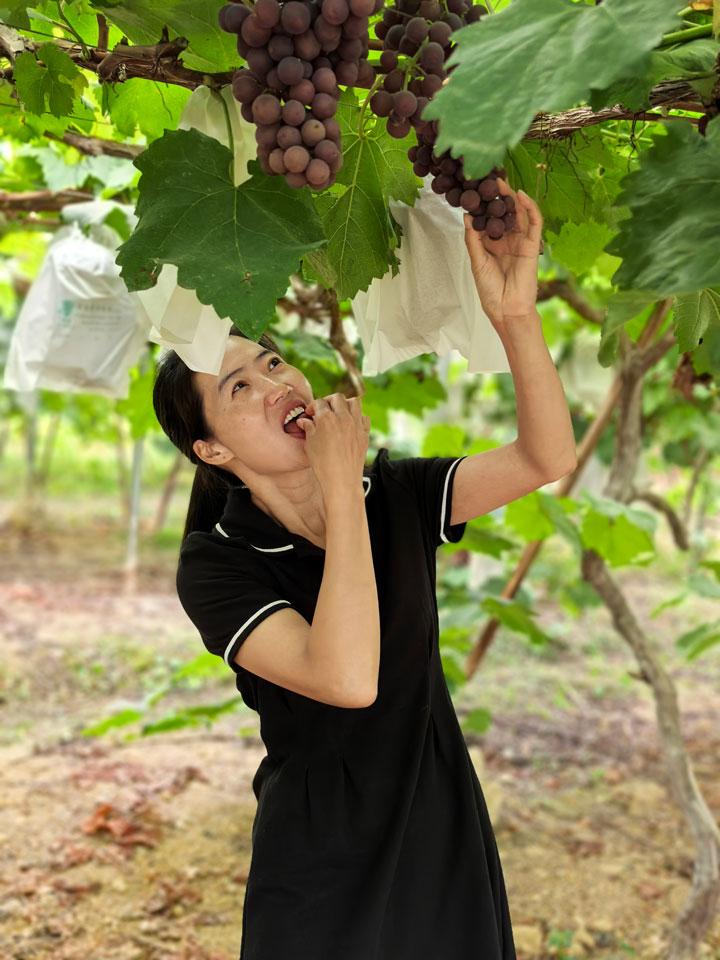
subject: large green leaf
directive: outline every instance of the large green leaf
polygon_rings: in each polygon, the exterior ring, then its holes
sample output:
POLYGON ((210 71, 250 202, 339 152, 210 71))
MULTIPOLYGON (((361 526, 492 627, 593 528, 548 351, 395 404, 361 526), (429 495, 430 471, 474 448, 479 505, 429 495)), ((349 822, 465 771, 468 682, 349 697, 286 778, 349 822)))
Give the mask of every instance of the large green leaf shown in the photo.
POLYGON ((155 43, 160 41, 163 27, 168 26, 170 39, 181 36, 189 40, 189 45, 182 55, 182 62, 189 68, 209 72, 229 70, 240 62, 235 37, 220 28, 218 21, 218 13, 222 3, 217 0, 91 0, 90 4, 93 9, 102 12, 134 43, 155 43))
POLYGON ((10 0, 0 5, 0 21, 19 29, 28 29, 30 26, 30 21, 27 10, 28 6, 26 2, 16 2, 16 0, 10 0))
POLYGON ((247 165, 252 176, 237 188, 231 179, 232 153, 225 145, 195 129, 168 131, 133 161, 141 173, 136 211, 139 221, 133 234, 119 249, 117 262, 129 290, 142 290, 154 285, 163 263, 176 264, 180 286, 195 290, 201 303, 212 305, 221 317, 229 317, 248 335, 258 337, 273 314, 277 299, 286 292, 289 275, 298 270, 301 255, 326 243, 322 225, 314 211, 308 191, 289 188, 283 178, 263 175, 256 160, 247 165))
POLYGON ((604 138, 600 126, 585 129, 562 141, 527 140, 508 150, 503 161, 510 183, 514 189, 522 188, 534 198, 540 207, 544 220, 544 226, 557 234, 568 221, 584 225, 589 219, 606 225, 615 230, 621 215, 613 203, 620 191, 622 178, 639 163, 636 158, 624 157, 616 144, 614 149, 604 138))
POLYGON ((675 48, 652 51, 644 71, 618 81, 605 90, 592 91, 591 106, 596 111, 619 103, 631 110, 640 111, 649 107, 649 91, 662 80, 685 79, 704 101, 710 102, 712 90, 717 78, 715 64, 720 52, 720 43, 710 38, 701 38, 692 42, 680 44, 675 48))
POLYGON ((696 347, 711 323, 720 329, 720 289, 706 289, 683 295, 678 297, 674 308, 675 320, 675 333, 678 343, 678 347, 681 352, 691 351, 696 347))
POLYGON ((447 64, 454 67, 451 82, 441 89, 425 109, 423 117, 441 120, 437 146, 439 152, 451 148, 453 156, 463 156, 469 176, 481 176, 501 162, 506 149, 518 143, 538 112, 560 111, 587 100, 592 89, 602 89, 644 67, 648 54, 667 30, 679 23, 676 15, 683 5, 682 0, 607 0, 595 7, 564 0, 516 0, 508 7, 452 34, 457 45, 447 64))
POLYGON ((383 276, 390 266, 395 274, 398 262, 394 252, 400 241, 399 229, 389 210, 390 198, 414 205, 420 184, 407 157, 411 137, 398 141, 387 134, 384 121, 376 121, 367 110, 364 114, 354 95, 348 90, 342 95, 337 115, 342 135, 344 163, 333 188, 316 195, 315 204, 324 224, 329 245, 322 251, 304 258, 317 278, 328 287, 334 287, 340 297, 351 297, 361 290, 366 290, 372 279, 383 276))
POLYGON ((149 140, 153 140, 161 136, 166 129, 176 129, 183 109, 191 93, 188 89, 177 86, 139 78, 132 78, 122 83, 114 85, 103 85, 108 88, 106 102, 113 122, 118 132, 126 137, 133 137, 137 128, 149 140))
POLYGON ((44 181, 49 190, 80 189, 89 177, 96 179, 101 186, 104 195, 108 196, 131 185, 137 176, 137 171, 127 159, 103 155, 97 156, 80 156, 75 149, 51 146, 41 147, 25 144, 19 151, 22 155, 32 156, 41 167, 44 181))
POLYGON ((591 219, 582 225, 566 221, 558 234, 548 230, 545 235, 550 244, 552 258, 578 276, 590 269, 602 252, 612 235, 612 229, 606 224, 599 224, 591 219))
POLYGON ((583 496, 590 504, 581 521, 580 534, 585 548, 594 550, 612 566, 617 567, 630 564, 646 565, 657 555, 653 538, 657 525, 656 517, 648 512, 636 509, 625 504, 584 491, 583 496))
POLYGON ((18 95, 27 110, 36 114, 42 114, 47 110, 57 116, 69 114, 72 110, 74 100, 87 84, 87 80, 67 54, 51 43, 45 43, 40 46, 34 54, 28 52, 20 54, 16 59, 13 74, 18 95))
POLYGON ((606 368, 614 365, 618 358, 619 350, 619 331, 631 320, 637 317, 646 310, 653 301, 645 292, 632 291, 617 291, 613 294, 608 302, 606 313, 603 322, 598 350, 598 361, 600 365, 606 368))
POLYGON ((639 168, 625 178, 618 203, 629 208, 631 216, 622 222, 620 231, 605 249, 623 260, 612 279, 620 288, 652 291, 658 297, 679 293, 688 293, 720 284, 720 118, 716 117, 707 126, 704 138, 689 121, 676 119, 665 125, 666 135, 657 137, 652 148, 645 153, 639 168))

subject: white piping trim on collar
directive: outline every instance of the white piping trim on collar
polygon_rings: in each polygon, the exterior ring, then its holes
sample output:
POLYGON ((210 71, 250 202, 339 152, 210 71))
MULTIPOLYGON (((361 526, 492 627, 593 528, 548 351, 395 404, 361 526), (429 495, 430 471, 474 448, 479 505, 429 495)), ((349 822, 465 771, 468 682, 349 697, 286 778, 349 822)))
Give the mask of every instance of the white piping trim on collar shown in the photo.
POLYGON ((446 475, 443 492, 440 525, 440 537, 443 542, 450 542, 444 533, 447 504, 447 496, 450 479, 453 473, 453 472, 464 457, 460 457, 453 462, 448 469, 446 475))
MULTIPOLYGON (((290 544, 273 548, 263 548, 250 543, 248 545, 259 551, 271 553, 283 552, 289 550, 294 549, 294 545, 290 544)), ((365 488, 364 495, 365 499, 372 486, 372 478, 369 476, 363 476, 362 479, 363 483, 367 482, 365 488)), ((226 538, 230 538, 218 521, 215 525, 216 529, 226 538)))

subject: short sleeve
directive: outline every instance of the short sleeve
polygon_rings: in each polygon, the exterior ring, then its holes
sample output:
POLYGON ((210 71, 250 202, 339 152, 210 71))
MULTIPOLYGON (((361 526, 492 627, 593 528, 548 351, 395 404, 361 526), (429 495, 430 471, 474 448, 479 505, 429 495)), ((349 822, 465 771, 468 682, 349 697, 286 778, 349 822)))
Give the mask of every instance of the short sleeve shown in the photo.
POLYGON ((466 522, 451 525, 453 485, 458 466, 465 457, 414 457, 388 461, 396 474, 406 485, 410 486, 417 500, 422 522, 435 548, 449 542, 455 543, 460 541, 465 533, 466 522))
POLYGON ((255 576, 242 565, 233 564, 232 554, 219 559, 213 556, 204 556, 201 551, 189 549, 181 552, 176 575, 177 593, 184 610, 197 629, 206 648, 209 652, 221 657, 234 673, 239 674, 242 669, 235 661, 235 657, 242 644, 254 628, 270 615, 284 607, 292 606, 291 602, 255 576))

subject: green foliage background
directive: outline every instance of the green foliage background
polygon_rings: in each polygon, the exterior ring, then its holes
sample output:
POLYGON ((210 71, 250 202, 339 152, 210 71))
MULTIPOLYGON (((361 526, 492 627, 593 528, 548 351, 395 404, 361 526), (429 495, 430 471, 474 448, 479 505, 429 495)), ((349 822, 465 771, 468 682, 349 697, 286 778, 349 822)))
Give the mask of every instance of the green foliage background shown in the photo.
MULTIPOLYGON (((643 397, 643 456, 650 471, 679 470, 669 497, 679 507, 701 451, 714 463, 720 443, 717 379, 720 366, 720 48, 709 11, 695 11, 675 0, 497 0, 490 15, 454 34, 456 71, 426 111, 440 122, 439 147, 464 156, 469 174, 482 176, 494 163, 506 166, 512 187, 524 189, 538 201, 546 224, 540 283, 562 285, 574 295, 540 302, 545 336, 562 374, 590 343, 598 373, 619 365, 622 340, 637 341, 656 302, 672 298, 666 324, 677 343, 652 372, 643 397), (609 116, 561 138, 528 135, 535 116, 573 109, 601 110, 619 103, 638 114, 633 120, 609 116), (684 107, 655 107, 653 89, 681 81, 687 86, 684 107), (684 355, 698 381, 690 399, 673 389, 673 377, 684 355)), ((294 275, 335 290, 342 316, 352 319, 350 299, 389 269, 396 271, 400 229, 391 214, 390 201, 414 203, 421 185, 404 154, 414 140, 394 141, 367 108, 367 90, 344 89, 338 112, 346 161, 334 187, 320 194, 292 190, 251 163, 248 181, 234 185, 229 147, 197 131, 177 129, 190 89, 139 77, 105 84, 83 64, 81 50, 97 44, 100 14, 108 21, 108 50, 121 42, 156 44, 164 31, 187 40, 181 62, 216 89, 240 63, 233 40, 216 25, 220 0, 42 0, 33 6, 0 3, 0 26, 6 49, 16 50, 0 80, 1 190, 8 194, 73 189, 134 205, 139 221, 134 230, 115 216, 110 222, 123 238, 117 260, 129 290, 151 287, 164 263, 177 265, 181 281, 254 339, 269 327, 287 354, 306 373, 316 395, 337 390, 346 372, 328 341, 306 327, 280 324, 275 304, 294 275), (73 135, 133 145, 141 151, 135 161, 111 155, 88 156, 70 144, 73 135)), ((387 443, 396 413, 407 413, 418 426, 416 452, 428 456, 478 452, 513 438, 514 398, 509 377, 467 378, 461 365, 440 378, 435 358, 425 355, 366 381, 362 408, 372 419, 374 444, 387 443), (432 418, 446 409, 449 385, 461 408, 437 423, 432 418)), ((510 572, 527 542, 552 538, 567 544, 573 559, 592 546, 613 569, 658 562, 658 518, 647 505, 629 506, 588 494, 558 499, 538 491, 470 523, 462 544, 443 546, 442 554, 480 553, 510 572)), ((438 584, 444 617, 444 664, 450 684, 458 685, 481 610, 533 644, 553 643, 553 632, 540 627, 534 611, 535 588, 522 590, 511 602, 498 597, 502 575, 471 589, 466 576, 448 564, 438 584)), ((74 436, 112 442, 115 416, 127 417, 134 437, 150 434, 167 456, 171 449, 148 416, 151 370, 134 377, 127 402, 41 394, 41 415, 59 415, 74 436)), ((58 215, 14 216, 0 210, 0 313, 5 344, 21 301, 17 279, 33 280, 58 215)), ((704 559, 669 604, 720 596, 720 563, 704 559)), ((678 651, 693 658, 710 649, 720 637, 720 621, 691 624, 677 642, 678 651)), ((568 615, 595 599, 573 573, 556 588, 555 599, 568 615)), ((592 401, 567 387, 578 441, 598 411, 592 401)), ((1 396, 7 422, 22 424, 24 414, 8 391, 1 396)), ((597 451, 606 466, 612 456, 615 433, 611 423, 597 451)))

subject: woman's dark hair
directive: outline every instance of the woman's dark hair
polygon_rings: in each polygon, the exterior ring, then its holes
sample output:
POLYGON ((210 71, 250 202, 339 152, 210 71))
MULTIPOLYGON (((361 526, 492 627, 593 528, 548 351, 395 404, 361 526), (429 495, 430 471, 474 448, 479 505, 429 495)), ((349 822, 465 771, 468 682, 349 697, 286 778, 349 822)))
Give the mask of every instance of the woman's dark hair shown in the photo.
MULTIPOLYGON (((222 468, 205 463, 193 451, 193 442, 198 439, 208 439, 210 432, 203 410, 200 393, 196 386, 190 369, 174 350, 168 350, 158 363, 153 390, 153 406, 158 422, 172 443, 196 466, 182 539, 195 530, 209 531, 222 514, 229 489, 242 483, 235 475, 222 468)), ((276 344, 265 332, 256 343, 282 355, 276 344)), ((251 340, 233 326, 228 334, 251 340)))

